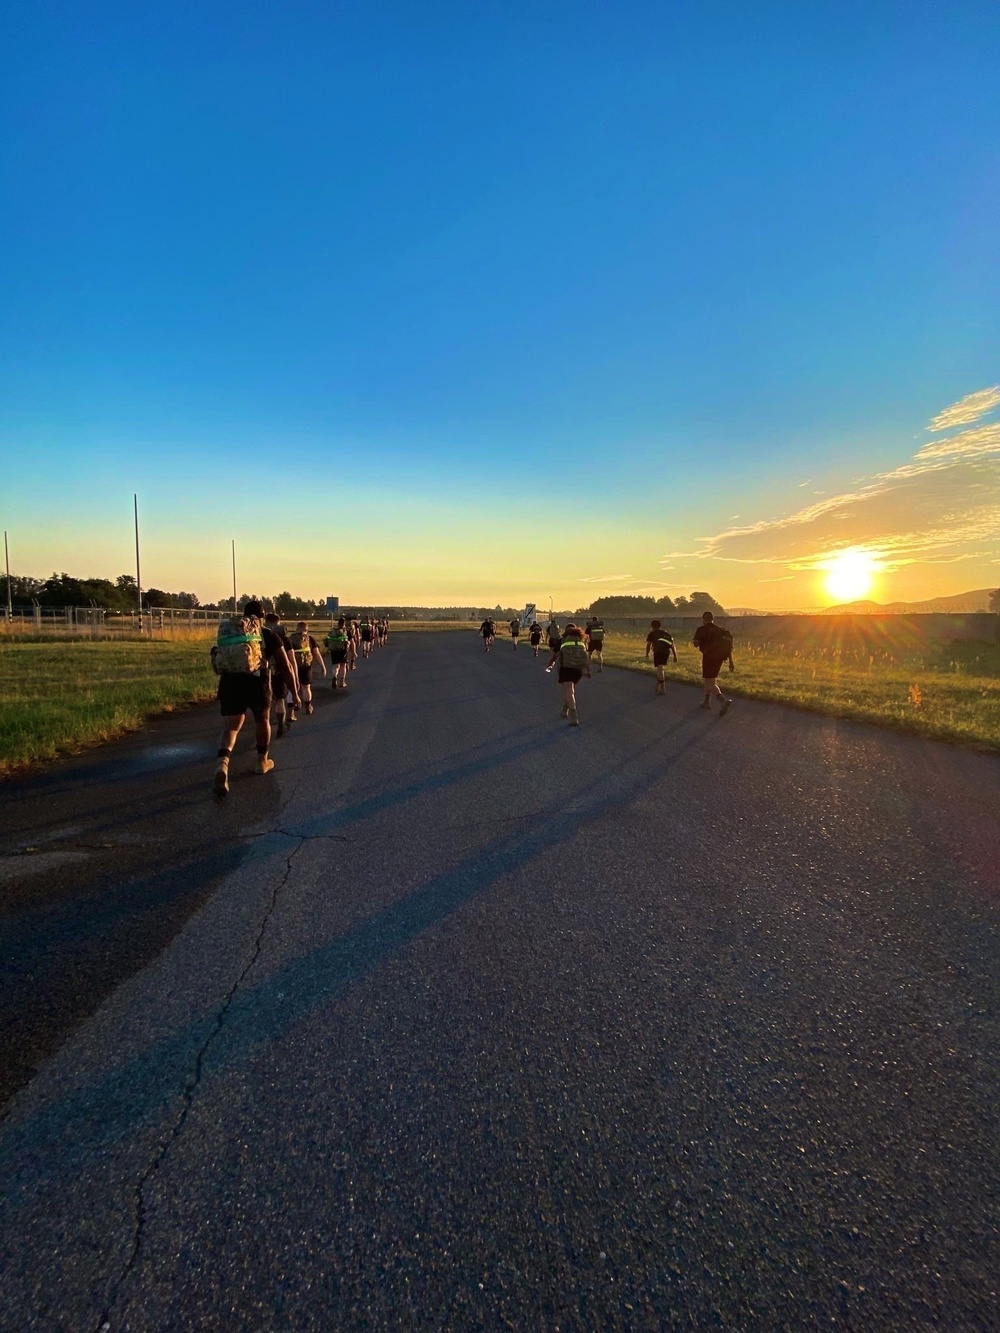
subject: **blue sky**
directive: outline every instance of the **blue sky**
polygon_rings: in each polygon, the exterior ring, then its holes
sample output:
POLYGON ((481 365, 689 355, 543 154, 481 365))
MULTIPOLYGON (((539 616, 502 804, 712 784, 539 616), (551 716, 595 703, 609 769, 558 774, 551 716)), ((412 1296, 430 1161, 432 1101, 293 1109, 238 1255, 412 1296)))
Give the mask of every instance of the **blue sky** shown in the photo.
POLYGON ((999 476, 992 446, 922 479, 912 515, 894 482, 893 524, 859 522, 853 496, 911 463, 935 414, 999 380, 1000 11, 995 4, 508 4, 14 4, 3 44, 0 240, 5 258, 0 326, 0 510, 19 571, 116 574, 129 566, 131 491, 141 492, 150 583, 220 596, 233 534, 254 588, 383 601, 584 601, 592 578, 621 588, 709 589, 727 603, 806 606, 822 600, 818 567, 838 544, 866 543, 881 563, 884 595, 914 597, 1000 582, 999 476), (915 523, 947 525, 973 501, 980 518, 949 548, 898 544, 915 523), (799 523, 793 552, 781 523, 825 497, 844 496, 842 536, 799 523), (726 535, 749 525, 753 541, 726 535))

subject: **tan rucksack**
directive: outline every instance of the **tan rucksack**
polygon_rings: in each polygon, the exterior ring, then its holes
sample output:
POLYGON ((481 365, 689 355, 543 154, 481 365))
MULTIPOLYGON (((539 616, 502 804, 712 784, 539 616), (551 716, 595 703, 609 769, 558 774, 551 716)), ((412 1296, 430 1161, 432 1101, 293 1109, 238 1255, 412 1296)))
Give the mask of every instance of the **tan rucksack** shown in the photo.
POLYGON ((565 669, 587 669, 589 665, 589 659, 586 647, 580 640, 573 638, 563 639, 560 650, 561 664, 565 669))
POLYGON ((298 663, 303 666, 310 666, 313 657, 309 633, 297 630, 290 633, 289 638, 292 645, 295 657, 298 663))
POLYGON ((258 672, 263 664, 263 638, 261 621, 255 616, 242 617, 231 617, 220 620, 217 635, 217 643, 211 650, 212 665, 217 674, 250 674, 258 672))

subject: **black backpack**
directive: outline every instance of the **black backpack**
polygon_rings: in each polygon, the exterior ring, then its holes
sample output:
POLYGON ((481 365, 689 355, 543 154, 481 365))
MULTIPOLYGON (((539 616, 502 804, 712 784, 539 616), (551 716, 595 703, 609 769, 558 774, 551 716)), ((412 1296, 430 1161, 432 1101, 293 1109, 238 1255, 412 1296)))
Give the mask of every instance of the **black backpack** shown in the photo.
POLYGON ((732 633, 729 629, 722 626, 716 626, 717 634, 716 641, 721 651, 723 651, 726 657, 732 654, 734 640, 732 633))

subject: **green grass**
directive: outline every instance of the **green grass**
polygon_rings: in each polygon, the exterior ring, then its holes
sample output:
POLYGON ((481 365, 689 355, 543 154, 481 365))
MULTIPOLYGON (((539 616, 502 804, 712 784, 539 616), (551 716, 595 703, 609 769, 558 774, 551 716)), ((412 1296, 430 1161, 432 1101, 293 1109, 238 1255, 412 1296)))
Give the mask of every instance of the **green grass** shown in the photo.
MULTIPOLYGON (((741 642, 738 637, 734 646, 735 674, 725 668, 719 682, 725 693, 782 703, 837 717, 864 720, 927 736, 1000 752, 1000 644, 975 641, 928 642, 919 645, 839 646, 835 643, 786 645, 762 640, 741 642)), ((614 634, 606 639, 604 663, 652 674, 654 668, 644 660, 645 636, 614 634)), ((677 641, 679 663, 668 668, 668 678, 700 682, 700 656, 692 646, 677 641)))
POLYGON ((79 750, 87 745, 111 738, 138 727, 152 714, 214 695, 216 686, 205 641, 172 642, 58 641, 15 642, 0 640, 0 774, 7 774, 25 765, 79 750))

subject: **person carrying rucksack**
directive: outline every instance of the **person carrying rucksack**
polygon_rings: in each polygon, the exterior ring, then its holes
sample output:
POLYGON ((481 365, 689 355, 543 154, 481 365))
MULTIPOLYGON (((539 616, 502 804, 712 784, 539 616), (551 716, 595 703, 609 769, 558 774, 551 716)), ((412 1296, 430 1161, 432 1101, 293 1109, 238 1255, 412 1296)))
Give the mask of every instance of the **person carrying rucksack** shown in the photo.
POLYGON ((277 720, 276 735, 280 739, 297 719, 296 713, 300 703, 298 675, 292 643, 277 614, 273 612, 265 614, 265 626, 280 639, 284 652, 280 658, 269 657, 268 661, 271 671, 271 692, 277 720), (286 711, 286 698, 289 705, 286 711))
POLYGON ((269 756, 271 691, 271 663, 280 664, 289 677, 293 679, 294 666, 287 656, 281 638, 263 621, 264 609, 259 600, 250 600, 243 611, 220 619, 216 644, 212 650, 212 665, 219 676, 218 697, 224 724, 218 751, 218 761, 213 784, 215 794, 220 797, 229 795, 229 767, 234 747, 248 711, 254 715, 257 759, 255 772, 265 774, 273 770, 274 762, 269 756))
MULTIPOLYGON (((300 621, 288 637, 290 642, 297 672, 300 696, 308 716, 314 712, 311 685, 313 668, 318 665, 324 677, 326 676, 326 667, 320 646, 308 631, 307 621, 300 621)), ((289 720, 295 721, 294 709, 289 720)))
POLYGON ((653 619, 651 623, 651 629, 647 635, 645 656, 647 661, 652 653, 654 666, 656 670, 656 684, 653 691, 658 694, 665 694, 665 667, 670 663, 672 653, 674 662, 678 661, 672 636, 662 629, 660 619, 653 619))
POLYGON ((732 698, 724 696, 718 684, 718 676, 723 666, 727 661, 731 672, 735 669, 732 652, 733 646, 733 635, 727 628, 715 624, 713 612, 705 611, 702 618, 703 623, 695 631, 692 642, 702 655, 702 670, 704 698, 700 708, 711 711, 713 697, 717 696, 720 701, 719 716, 724 716, 733 704, 732 698))
POLYGON ((509 623, 509 627, 510 633, 513 643, 514 650, 516 651, 518 647, 521 626, 519 618, 515 617, 509 623))
POLYGON ((596 659, 598 672, 603 671, 603 646, 605 630, 603 620, 596 617, 588 619, 585 631, 588 654, 592 660, 596 659))
POLYGON ((351 657, 355 650, 353 639, 345 617, 341 616, 326 638, 326 643, 331 659, 332 689, 347 688, 347 675, 351 657))
POLYGON ((540 626, 535 620, 530 627, 529 632, 529 642, 533 650, 533 656, 537 658, 539 652, 542 636, 542 631, 540 626))
POLYGON ((589 658, 584 641, 583 631, 571 621, 567 626, 546 668, 550 672, 558 662, 558 680, 563 689, 562 717, 568 717, 570 726, 579 726, 575 688, 583 676, 591 677, 589 658))

